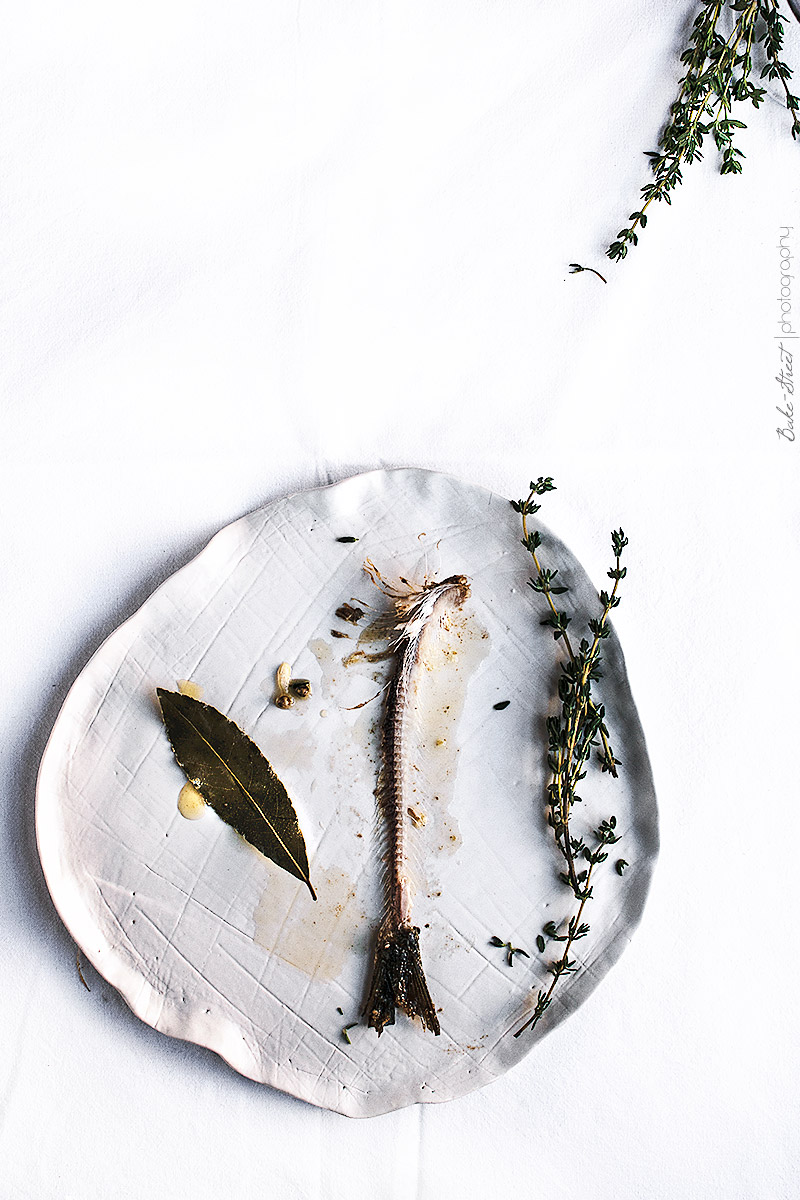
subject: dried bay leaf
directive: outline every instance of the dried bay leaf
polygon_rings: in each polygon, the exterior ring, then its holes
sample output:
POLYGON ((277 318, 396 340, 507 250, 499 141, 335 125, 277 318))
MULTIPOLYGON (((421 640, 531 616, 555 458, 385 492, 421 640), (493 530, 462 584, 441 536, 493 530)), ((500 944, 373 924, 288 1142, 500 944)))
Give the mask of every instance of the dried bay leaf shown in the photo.
POLYGON ((186 775, 216 814, 263 854, 292 875, 306 883, 314 901, 317 896, 310 881, 306 848, 295 810, 283 785, 255 743, 235 724, 213 707, 187 695, 158 688, 157 692, 166 729, 176 760, 186 775))

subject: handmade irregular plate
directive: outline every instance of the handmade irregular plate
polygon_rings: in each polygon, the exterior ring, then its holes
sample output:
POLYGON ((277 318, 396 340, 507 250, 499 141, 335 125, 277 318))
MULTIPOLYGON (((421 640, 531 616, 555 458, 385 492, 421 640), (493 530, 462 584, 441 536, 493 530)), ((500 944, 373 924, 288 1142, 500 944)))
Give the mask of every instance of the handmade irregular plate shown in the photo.
MULTIPOLYGON (((558 651, 542 620, 542 598, 526 587, 532 563, 520 544, 518 517, 505 499, 435 472, 397 470, 370 473, 269 505, 221 530, 198 557, 165 582, 101 647, 75 683, 57 720, 40 769, 36 827, 42 864, 57 908, 78 945, 141 1019, 162 1032, 210 1047, 246 1076, 347 1115, 369 1116, 414 1103, 455 1098, 500 1076, 581 1003, 622 952, 642 911, 658 845, 656 803, 644 740, 615 634, 606 641, 602 700, 624 768, 617 781, 593 766, 574 823, 579 833, 615 813, 629 870, 620 878, 607 863, 591 904, 591 935, 576 946, 583 969, 561 982, 537 1029, 514 1038, 549 975, 534 942, 544 923, 570 915, 569 894, 559 880, 559 858, 544 819, 546 775, 545 718, 553 709, 558 651), (403 1015, 379 1037, 359 1022, 382 899, 375 794, 383 664, 342 661, 356 649, 359 629, 335 617, 335 609, 353 597, 379 611, 382 599, 362 570, 367 557, 387 576, 421 579, 466 573, 473 587, 439 715, 426 736, 437 751, 422 836, 425 851, 415 909, 430 992, 440 1010, 441 1036, 435 1037, 403 1015), (201 820, 184 820, 176 806, 183 779, 162 726, 154 690, 191 679, 206 700, 246 730, 266 754, 293 800, 308 847, 316 905, 307 888, 250 847, 209 810, 201 820), (283 712, 273 702, 275 670, 283 660, 313 685, 312 697, 283 712), (528 950, 510 968, 493 935, 528 950)), ((597 613, 597 594, 575 557, 546 531, 543 556, 572 585, 564 604, 578 620, 597 613)))

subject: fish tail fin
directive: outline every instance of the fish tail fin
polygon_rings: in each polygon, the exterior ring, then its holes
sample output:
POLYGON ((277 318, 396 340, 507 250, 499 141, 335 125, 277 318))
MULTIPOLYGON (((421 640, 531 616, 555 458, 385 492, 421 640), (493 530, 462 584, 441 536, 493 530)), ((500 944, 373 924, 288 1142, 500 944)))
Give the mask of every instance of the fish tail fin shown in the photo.
POLYGON ((384 923, 379 932, 371 982, 364 1014, 367 1018, 368 1027, 375 1028, 379 1037, 385 1027, 395 1023, 395 1008, 398 1007, 411 1017, 419 1017, 424 1027, 439 1036, 440 1026, 425 978, 419 946, 419 927, 384 923))

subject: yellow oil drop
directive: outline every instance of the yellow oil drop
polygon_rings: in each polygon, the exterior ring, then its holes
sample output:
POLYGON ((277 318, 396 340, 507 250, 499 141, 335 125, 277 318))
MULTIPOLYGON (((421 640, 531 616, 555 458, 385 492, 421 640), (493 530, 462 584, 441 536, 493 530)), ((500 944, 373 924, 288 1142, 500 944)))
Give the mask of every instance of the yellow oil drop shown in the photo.
POLYGON ((204 690, 202 686, 189 680, 177 680, 177 686, 180 693, 190 698, 197 700, 202 700, 204 690))
POLYGON ((203 816, 206 808, 206 803, 202 796, 192 783, 188 782, 181 789, 178 799, 178 810, 181 815, 188 820, 197 820, 203 816))

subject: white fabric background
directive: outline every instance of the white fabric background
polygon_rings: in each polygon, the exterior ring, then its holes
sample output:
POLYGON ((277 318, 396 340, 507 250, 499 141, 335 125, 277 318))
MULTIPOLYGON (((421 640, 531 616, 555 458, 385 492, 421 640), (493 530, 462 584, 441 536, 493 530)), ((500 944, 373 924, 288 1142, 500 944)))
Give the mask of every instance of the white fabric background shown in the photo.
MULTIPOLYGON (((37 0, 6 14, 0 75, 0 213, 2 217, 2 736, 0 1154, 3 1198, 137 1200, 144 1196, 425 1199, 495 1195, 560 1198, 794 1197, 798 1165, 796 861, 798 820, 798 446, 777 440, 778 227, 790 224, 800 253, 800 152, 776 99, 746 114, 744 176, 720 179, 710 161, 690 169, 671 209, 656 209, 638 250, 602 284, 567 263, 605 264, 601 252, 633 208, 677 78, 676 53, 697 1, 565 5, 557 0, 337 0, 65 6, 37 0), (646 916, 628 952, 579 1013, 498 1084, 463 1100, 355 1123, 244 1081, 211 1054, 153 1033, 89 970, 87 994, 40 874, 33 835, 34 778, 45 740, 68 686, 101 640, 221 525, 277 495, 383 465, 433 466, 516 497, 534 475, 553 474, 559 487, 541 514, 601 582, 612 525, 630 533, 629 576, 616 621, 649 744, 661 806, 662 854, 646 916)), ((789 18, 786 56, 800 72, 800 27, 789 18)))

